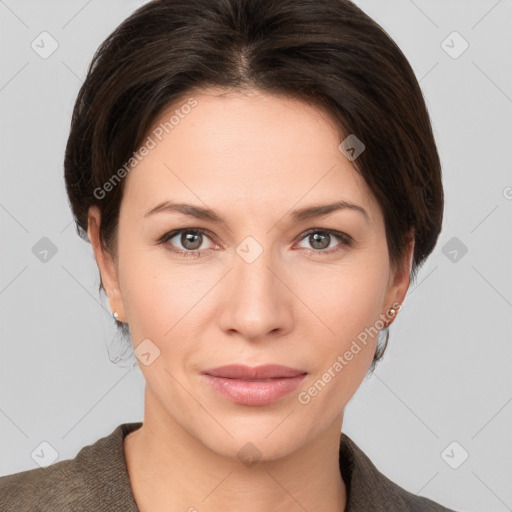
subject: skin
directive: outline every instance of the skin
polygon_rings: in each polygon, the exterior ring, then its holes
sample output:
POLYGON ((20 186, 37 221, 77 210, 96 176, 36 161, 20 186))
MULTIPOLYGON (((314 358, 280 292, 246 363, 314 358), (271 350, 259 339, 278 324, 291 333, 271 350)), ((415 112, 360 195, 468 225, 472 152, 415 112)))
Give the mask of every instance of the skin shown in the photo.
MULTIPOLYGON (((364 378, 375 352, 377 337, 369 338, 367 345, 306 405, 298 402, 298 393, 308 390, 366 328, 371 326, 396 303, 401 303, 408 289, 413 243, 396 271, 390 264, 382 211, 363 179, 339 150, 340 132, 326 113, 301 101, 249 90, 227 91, 207 88, 193 95, 199 104, 127 175, 119 220, 117 259, 112 257, 99 243, 100 212, 95 206, 90 208, 88 233, 112 311, 129 324, 134 346, 149 338, 161 353, 149 366, 138 363, 146 382, 143 426, 126 437, 124 447, 130 480, 140 512, 169 510, 228 511, 341 511, 346 506, 346 488, 339 470, 338 453, 344 409, 364 378), (237 363, 253 366, 270 363, 283 364, 309 372, 297 390, 268 406, 248 406, 228 401, 211 389, 200 374, 203 369, 237 363), (213 209, 226 219, 227 226, 178 213, 162 212, 145 217, 145 213, 160 203, 170 199, 213 209), (349 208, 298 222, 291 219, 290 210, 335 202, 341 199, 364 208, 368 216, 349 208), (198 252, 178 235, 161 245, 158 240, 173 229, 204 228, 213 235, 203 235, 199 257, 184 257, 171 250, 198 252), (337 230, 353 238, 352 246, 332 235, 323 246, 304 233, 312 228, 337 230), (235 249, 250 235, 264 250, 251 264, 238 255, 235 249), (237 451, 249 441, 261 452, 261 459, 250 468, 237 459, 237 451), (341 250, 324 255, 315 252, 337 248, 341 250)), ((175 104, 154 125, 168 118, 175 104)))

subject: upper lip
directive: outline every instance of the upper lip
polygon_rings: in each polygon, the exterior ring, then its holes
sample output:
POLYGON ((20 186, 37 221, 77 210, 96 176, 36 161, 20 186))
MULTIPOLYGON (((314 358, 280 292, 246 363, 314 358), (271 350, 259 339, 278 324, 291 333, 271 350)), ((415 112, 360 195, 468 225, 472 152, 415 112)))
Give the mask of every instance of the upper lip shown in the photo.
POLYGON ((306 373, 305 371, 281 365, 271 364, 252 367, 244 365, 234 364, 208 369, 202 372, 203 373, 212 376, 245 380, 254 380, 274 378, 294 377, 306 373))

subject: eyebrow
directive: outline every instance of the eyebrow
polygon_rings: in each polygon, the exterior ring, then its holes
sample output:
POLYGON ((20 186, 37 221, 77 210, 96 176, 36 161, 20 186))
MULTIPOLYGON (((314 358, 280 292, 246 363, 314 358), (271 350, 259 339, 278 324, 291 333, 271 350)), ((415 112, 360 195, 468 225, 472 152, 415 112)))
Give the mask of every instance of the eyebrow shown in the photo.
MULTIPOLYGON (((179 203, 171 201, 166 201, 159 204, 144 214, 145 217, 162 212, 172 213, 177 212, 199 219, 221 224, 227 225, 227 222, 218 213, 211 209, 185 203, 179 203)), ((360 206, 343 200, 334 203, 322 205, 316 205, 300 209, 292 210, 289 214, 294 221, 298 222, 317 217, 325 216, 336 211, 347 209, 359 212, 364 215, 365 219, 369 224, 369 216, 366 210, 360 206)))

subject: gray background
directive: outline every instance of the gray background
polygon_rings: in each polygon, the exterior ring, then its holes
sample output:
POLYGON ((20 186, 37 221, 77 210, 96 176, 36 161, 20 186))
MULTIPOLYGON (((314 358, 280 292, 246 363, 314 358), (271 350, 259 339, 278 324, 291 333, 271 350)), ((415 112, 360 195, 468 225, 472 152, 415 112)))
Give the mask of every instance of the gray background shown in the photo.
MULTIPOLYGON (((386 29, 411 61, 426 96, 443 164, 446 199, 445 221, 438 245, 409 292, 403 309, 390 331, 390 347, 372 378, 366 379, 346 409, 343 430, 359 444, 381 471, 404 488, 462 511, 512 511, 512 450, 511 321, 512 298, 511 245, 512 176, 510 172, 512 132, 512 0, 472 0, 360 0, 356 3, 386 29), (470 46, 458 57, 465 43, 451 32, 457 31, 470 46), (456 470, 449 466, 460 464, 464 450, 470 455, 456 470), (453 450, 443 451, 454 441, 458 443, 453 450)), ((38 467, 31 454, 45 440, 58 451, 58 460, 74 457, 80 448, 110 433, 120 423, 143 418, 143 379, 139 370, 114 366, 109 360, 106 346, 116 333, 108 309, 97 293, 99 278, 91 247, 76 235, 65 192, 62 163, 73 103, 96 46, 142 1, 56 0, 0 0, 0 122, 1 166, 0 211, 1 238, 0 297, 1 318, 0 365, 0 475, 38 467), (30 47, 42 31, 48 31, 60 46, 45 60, 30 47), (58 251, 43 263, 31 250, 44 236, 50 239, 58 251)))

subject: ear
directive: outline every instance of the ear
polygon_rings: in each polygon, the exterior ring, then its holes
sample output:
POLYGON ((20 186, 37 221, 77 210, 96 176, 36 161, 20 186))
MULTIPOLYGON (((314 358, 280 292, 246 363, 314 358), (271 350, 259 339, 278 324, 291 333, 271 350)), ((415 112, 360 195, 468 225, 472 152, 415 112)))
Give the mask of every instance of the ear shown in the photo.
POLYGON ((88 227, 87 232, 89 240, 93 248, 95 259, 99 269, 102 283, 108 298, 109 306, 112 312, 118 312, 118 321, 124 322, 126 318, 119 285, 116 266, 111 254, 102 246, 100 239, 101 213, 97 206, 90 206, 88 213, 88 227))
POLYGON ((391 273, 386 298, 384 303, 385 311, 382 312, 389 318, 386 325, 391 325, 396 317, 396 312, 391 318, 388 312, 392 307, 397 313, 401 308, 408 290, 410 282, 410 277, 414 253, 414 249, 415 243, 414 234, 412 231, 411 236, 411 240, 408 244, 406 250, 403 260, 399 267, 391 273))

